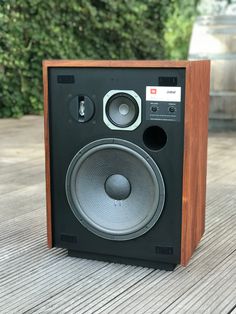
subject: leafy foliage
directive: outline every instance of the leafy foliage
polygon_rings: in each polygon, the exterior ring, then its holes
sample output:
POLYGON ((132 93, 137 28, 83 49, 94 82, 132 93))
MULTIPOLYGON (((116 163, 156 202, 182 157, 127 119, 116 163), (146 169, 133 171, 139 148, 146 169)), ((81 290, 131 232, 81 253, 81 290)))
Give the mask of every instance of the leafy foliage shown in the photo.
POLYGON ((41 113, 43 109, 42 100, 42 59, 159 59, 167 57, 180 57, 186 53, 179 42, 178 54, 175 56, 172 49, 177 41, 182 37, 182 44, 189 33, 189 27, 186 35, 182 36, 188 22, 181 19, 180 12, 175 0, 148 0, 144 1, 136 0, 76 0, 64 1, 54 0, 50 1, 36 0, 1 0, 0 6, 0 117, 16 117, 23 114, 36 113, 41 113), (175 34, 176 24, 182 33, 175 34), (166 48, 169 54, 164 53, 166 48), (168 41, 167 45, 164 40, 168 41))
POLYGON ((189 41, 191 36, 192 26, 197 13, 197 9, 196 9, 198 1, 194 0, 179 0, 174 2, 174 3, 168 18, 165 23, 165 30, 164 37, 165 43, 164 47, 166 54, 167 59, 186 59, 188 54, 189 41))

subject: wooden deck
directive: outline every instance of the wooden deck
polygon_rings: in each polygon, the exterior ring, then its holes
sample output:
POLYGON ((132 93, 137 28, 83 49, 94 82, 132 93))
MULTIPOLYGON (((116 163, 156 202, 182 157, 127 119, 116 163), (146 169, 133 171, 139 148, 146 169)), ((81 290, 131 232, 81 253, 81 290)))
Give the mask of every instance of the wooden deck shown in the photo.
POLYGON ((45 210, 44 158, 43 143, 43 121, 41 117, 29 116, 19 120, 0 120, 0 277, 0 313, 130 313, 236 313, 236 133, 217 133, 209 135, 208 183, 207 200, 206 233, 187 268, 178 266, 174 272, 169 272, 138 267, 86 260, 68 257, 66 251, 61 249, 48 249, 46 243, 45 210))

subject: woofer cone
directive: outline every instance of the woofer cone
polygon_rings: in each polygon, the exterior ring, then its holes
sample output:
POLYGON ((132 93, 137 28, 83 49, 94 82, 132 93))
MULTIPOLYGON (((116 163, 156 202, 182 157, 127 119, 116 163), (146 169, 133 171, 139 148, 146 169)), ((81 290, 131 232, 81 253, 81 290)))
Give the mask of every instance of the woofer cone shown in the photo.
POLYGON ((152 228, 159 218, 163 209, 165 198, 165 189, 163 179, 160 171, 158 167, 149 155, 139 147, 132 143, 119 139, 104 139, 90 143, 75 155, 68 168, 65 187, 68 201, 71 209, 76 217, 88 230, 101 237, 113 240, 128 240, 139 236, 145 233, 152 228))
POLYGON ((126 128, 132 125, 137 119, 139 112, 139 107, 136 100, 130 95, 126 93, 118 93, 111 96, 111 98, 107 101, 106 108, 106 114, 109 121, 116 126, 122 128, 126 128))

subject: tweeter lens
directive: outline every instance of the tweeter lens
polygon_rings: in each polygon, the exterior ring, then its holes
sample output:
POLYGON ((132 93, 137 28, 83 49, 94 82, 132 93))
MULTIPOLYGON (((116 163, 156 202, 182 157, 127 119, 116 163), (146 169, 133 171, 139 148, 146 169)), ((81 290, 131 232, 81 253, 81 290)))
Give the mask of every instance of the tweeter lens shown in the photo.
POLYGON ((126 128, 132 125, 136 120, 138 116, 139 112, 139 107, 137 102, 131 95, 124 93, 118 93, 114 95, 108 100, 108 101, 106 105, 106 113, 107 117, 111 123, 118 127, 122 128, 126 128))

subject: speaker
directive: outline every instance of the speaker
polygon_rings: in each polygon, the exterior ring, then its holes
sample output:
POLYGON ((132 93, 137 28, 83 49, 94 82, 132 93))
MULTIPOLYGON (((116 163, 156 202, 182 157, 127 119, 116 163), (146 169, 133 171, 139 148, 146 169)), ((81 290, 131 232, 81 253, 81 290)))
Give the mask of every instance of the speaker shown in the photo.
POLYGON ((172 270, 178 264, 186 265, 204 233, 206 180, 209 88, 210 61, 90 61, 48 60, 43 62, 46 170, 47 230, 49 247, 67 248, 69 256, 74 256, 172 270))

